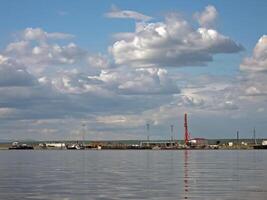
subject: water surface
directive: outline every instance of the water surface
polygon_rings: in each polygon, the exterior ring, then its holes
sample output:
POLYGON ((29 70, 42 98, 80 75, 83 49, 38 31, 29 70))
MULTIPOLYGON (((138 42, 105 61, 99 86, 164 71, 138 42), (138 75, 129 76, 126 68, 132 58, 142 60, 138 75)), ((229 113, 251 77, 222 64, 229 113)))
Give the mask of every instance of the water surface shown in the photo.
POLYGON ((152 151, 148 150, 138 151, 117 150, 111 151, 62 151, 0 151, 0 199, 26 199, 81 200, 94 199, 98 200, 113 199, 151 199, 155 200, 159 199, 163 200, 168 199, 229 200, 267 200, 267 151, 262 150, 250 151, 222 151, 218 150, 212 151, 191 150, 179 151, 152 151))

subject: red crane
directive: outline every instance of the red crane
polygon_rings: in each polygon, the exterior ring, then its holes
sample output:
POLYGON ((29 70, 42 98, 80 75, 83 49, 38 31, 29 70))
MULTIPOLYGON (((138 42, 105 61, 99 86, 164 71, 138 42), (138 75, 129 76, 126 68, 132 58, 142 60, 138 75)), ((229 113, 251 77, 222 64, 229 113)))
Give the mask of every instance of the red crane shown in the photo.
POLYGON ((188 123, 187 125, 187 113, 185 113, 184 116, 184 126, 185 130, 184 135, 184 140, 185 144, 188 144, 189 140, 188 123))

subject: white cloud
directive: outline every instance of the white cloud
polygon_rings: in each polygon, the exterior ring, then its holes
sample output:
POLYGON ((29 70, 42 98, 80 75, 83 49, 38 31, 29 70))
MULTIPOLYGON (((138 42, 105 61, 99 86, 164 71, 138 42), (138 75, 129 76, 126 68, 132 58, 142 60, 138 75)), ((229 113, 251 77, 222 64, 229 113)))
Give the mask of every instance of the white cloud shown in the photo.
POLYGON ((26 71, 25 68, 12 67, 8 66, 1 66, 0 64, 0 87, 7 86, 11 87, 12 86, 23 86, 34 85, 35 83, 35 78, 26 71))
POLYGON ((232 101, 226 101, 220 106, 223 108, 227 110, 237 110, 238 108, 238 106, 232 101))
POLYGON ((248 95, 253 95, 251 96, 258 95, 262 94, 262 92, 257 88, 253 86, 251 86, 249 87, 245 90, 245 93, 248 95))
POLYGON ((100 116, 96 118, 96 121, 100 123, 111 124, 123 124, 127 122, 127 118, 125 116, 121 115, 113 115, 111 116, 100 116))
POLYGON ((244 58, 242 64, 241 62, 240 68, 241 70, 252 71, 256 71, 254 72, 261 71, 267 71, 267 35, 263 35, 258 41, 253 51, 253 53, 252 57, 248 57, 244 58))
POLYGON ((52 80, 52 83, 57 90, 65 94, 77 94, 75 95, 84 94, 92 94, 90 95, 106 98, 113 95, 113 91, 110 91, 106 88, 101 85, 99 81, 96 81, 86 77, 82 74, 78 73, 67 72, 60 75, 52 80))
POLYGON ((199 13, 196 13, 194 16, 196 20, 197 20, 201 27, 210 28, 214 26, 216 18, 217 18, 218 14, 218 13, 215 7, 211 5, 208 5, 203 12, 199 13))
POLYGON ((40 41, 50 39, 56 39, 54 40, 63 39, 70 39, 74 37, 72 34, 68 34, 64 33, 56 32, 49 33, 44 31, 40 28, 26 28, 22 33, 22 38, 26 40, 35 40, 40 41))
MULTIPOLYGON (((50 120, 54 122, 61 119, 65 124, 49 123, 32 129, 33 133, 41 132, 46 133, 49 138, 54 137, 65 138, 69 134, 79 126, 82 118, 86 118, 92 127, 92 136, 104 138, 112 137, 125 138, 131 138, 142 137, 142 129, 146 122, 150 121, 153 126, 163 127, 172 122, 176 123, 177 118, 182 121, 182 112, 197 113, 199 118, 208 113, 207 120, 213 120, 215 115, 220 115, 229 118, 240 112, 245 116, 252 111, 264 114, 266 109, 266 97, 264 96, 266 75, 248 76, 238 79, 230 77, 182 75, 174 69, 159 67, 168 63, 167 56, 175 66, 182 66, 191 59, 193 64, 205 64, 209 62, 198 55, 212 56, 217 53, 238 51, 239 46, 229 38, 212 29, 202 28, 194 29, 185 21, 170 14, 165 22, 151 23, 137 23, 135 32, 124 37, 119 43, 123 41, 129 48, 125 48, 124 53, 128 56, 119 67, 114 66, 109 57, 102 54, 90 54, 73 43, 57 44, 52 42, 47 39, 41 43, 31 40, 23 40, 9 44, 0 56, 0 114, 2 118, 15 120, 28 119, 50 120), (50 68, 50 73, 35 74, 33 69, 50 68), (186 60, 173 59, 178 55, 181 57, 185 56, 186 60), (139 56, 137 62, 131 61, 131 57, 139 56), (148 57, 150 51, 157 52, 158 59, 153 53, 148 57), (135 66, 135 68, 129 66, 128 64, 135 66), (9 112, 13 110, 17 112, 9 112)), ((164 134, 161 129, 157 129, 157 134, 164 134)), ((27 132, 27 128, 19 130, 27 132)), ((123 56, 122 50, 119 56, 123 56)))
POLYGON ((9 51, 11 54, 20 55, 24 55, 27 53, 25 52, 30 50, 30 43, 26 41, 19 41, 17 42, 13 42, 7 45, 6 50, 5 50, 8 55, 9 51))
POLYGON ((172 79, 169 77, 167 72, 165 69, 151 68, 143 69, 145 68, 139 68, 141 69, 137 69, 132 73, 134 74, 129 74, 122 80, 118 86, 119 91, 122 93, 127 94, 127 93, 132 94, 166 94, 179 93, 179 90, 172 79))
POLYGON ((194 29, 188 22, 178 17, 175 14, 167 15, 165 22, 149 23, 137 23, 135 32, 131 35, 127 33, 127 40, 123 39, 115 42, 111 48, 110 46, 110 51, 114 57, 116 64, 125 65, 125 64, 135 66, 150 67, 151 65, 170 66, 195 66, 204 65, 213 60, 213 55, 221 53, 234 53, 242 50, 242 46, 236 43, 228 37, 221 34, 215 30, 211 29, 203 28, 194 29))
POLYGON ((111 60, 108 56, 101 54, 90 54, 88 50, 81 48, 72 42, 66 41, 62 41, 58 42, 57 39, 62 39, 71 38, 67 36, 70 34, 60 33, 50 33, 46 32, 40 28, 33 29, 31 28, 27 28, 23 31, 24 35, 18 41, 9 43, 1 55, 0 59, 0 63, 5 61, 7 59, 15 61, 18 65, 26 67, 29 72, 39 76, 45 76, 49 73, 56 74, 54 73, 66 70, 71 70, 75 64, 75 68, 83 69, 83 71, 90 71, 102 69, 110 68, 114 66, 111 60))
POLYGON ((0 54, 0 65, 3 64, 7 63, 8 59, 9 58, 0 54))
POLYGON ((155 68, 140 68, 131 70, 127 69, 109 70, 103 70, 96 76, 87 76, 87 77, 80 73, 73 73, 69 72, 56 78, 54 81, 56 88, 63 92, 68 93, 74 93, 78 94, 83 93, 92 93, 97 94, 101 96, 120 95, 149 95, 153 94, 162 95, 178 93, 180 92, 173 79, 169 77, 167 72, 165 69, 155 68))
POLYGON ((112 35, 114 36, 112 36, 115 41, 118 40, 123 40, 127 41, 132 39, 134 37, 134 33, 128 32, 130 33, 124 32, 120 32, 122 33, 116 33, 112 35))
POLYGON ((68 43, 67 45, 49 44, 45 42, 38 45, 33 42, 29 41, 21 41, 15 42, 9 44, 6 48, 4 52, 6 56, 16 60, 16 62, 23 66, 27 66, 30 71, 38 74, 42 72, 46 68, 50 68, 54 66, 60 67, 60 65, 71 65, 86 59, 87 52, 80 48, 74 43, 68 43))
POLYGON ((6 118, 10 116, 11 116, 11 115, 16 113, 16 109, 10 108, 0 107, 0 118, 6 118))
POLYGON ((97 55, 92 55, 88 56, 88 62, 90 66, 96 67, 102 69, 107 69, 111 67, 111 62, 108 58, 107 56, 100 54, 95 54, 97 55))
POLYGON ((0 87, 4 87, 21 86, 27 86, 34 85, 36 80, 35 81, 35 77, 34 77, 29 73, 28 72, 25 67, 19 65, 13 60, 0 54, 0 87))
POLYGON ((210 112, 219 113, 223 111, 230 111, 234 110, 239 109, 239 104, 242 104, 239 99, 239 96, 243 93, 237 81, 228 77, 212 76, 206 75, 204 76, 188 77, 189 80, 186 85, 182 88, 181 95, 176 96, 175 101, 179 107, 185 108, 186 110, 190 110, 194 111, 198 110, 204 112, 210 112))
POLYGON ((200 107, 204 105, 205 103, 205 101, 203 100, 204 99, 196 95, 192 96, 193 95, 187 95, 189 96, 184 95, 183 97, 182 95, 182 100, 180 104, 181 105, 185 105, 191 107, 200 107))
POLYGON ((112 6, 111 11, 107 12, 105 15, 106 17, 111 18, 116 18, 129 19, 133 19, 139 21, 148 21, 152 19, 152 17, 148 16, 145 15, 135 11, 129 10, 121 10, 116 7, 117 6, 112 6))

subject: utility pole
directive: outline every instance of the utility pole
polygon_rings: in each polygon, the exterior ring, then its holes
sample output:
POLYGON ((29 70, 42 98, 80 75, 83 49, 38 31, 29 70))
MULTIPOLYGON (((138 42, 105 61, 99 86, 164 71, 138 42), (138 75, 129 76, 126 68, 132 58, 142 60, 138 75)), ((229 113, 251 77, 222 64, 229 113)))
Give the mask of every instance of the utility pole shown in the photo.
POLYGON ((85 123, 82 123, 82 138, 83 142, 82 140, 82 145, 85 146, 85 125, 86 127, 85 123))
POLYGON ((237 136, 236 134, 237 140, 237 146, 239 146, 239 131, 237 131, 237 136))
POLYGON ((170 125, 171 131, 171 140, 172 142, 174 138, 173 137, 174 125, 170 125))
POLYGON ((171 147, 173 144, 173 140, 174 138, 173 137, 174 125, 170 125, 171 131, 171 147))
POLYGON ((257 145, 256 134, 256 130, 254 126, 253 133, 254 144, 257 145))
POLYGON ((148 123, 146 124, 147 136, 147 146, 149 146, 150 136, 150 124, 148 123))

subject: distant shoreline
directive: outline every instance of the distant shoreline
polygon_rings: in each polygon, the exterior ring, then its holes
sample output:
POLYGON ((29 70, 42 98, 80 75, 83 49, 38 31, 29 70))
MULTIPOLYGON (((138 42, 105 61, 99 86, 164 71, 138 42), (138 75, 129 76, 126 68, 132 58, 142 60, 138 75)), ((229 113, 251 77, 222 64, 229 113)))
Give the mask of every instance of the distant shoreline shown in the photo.
MULTIPOLYGON (((144 140, 121 140, 105 141, 101 140, 97 141, 59 141, 61 140, 55 141, 23 141, 19 143, 26 144, 32 146, 36 150, 71 150, 67 149, 67 145, 74 144, 79 144, 83 145, 83 149, 78 150, 174 150, 195 149, 214 150, 212 149, 231 150, 248 150, 252 149, 255 144, 255 140, 253 139, 206 139, 207 143, 203 146, 193 147, 189 147, 185 145, 183 140, 148 140, 150 141, 144 140), (55 146, 50 146, 51 143, 55 146)), ((0 144, 0 150, 8 150, 12 146, 12 142, 5 142, 0 144)), ((257 139, 257 144, 261 144, 264 139, 257 139)), ((21 149, 13 149, 16 150, 23 150, 21 149)))

